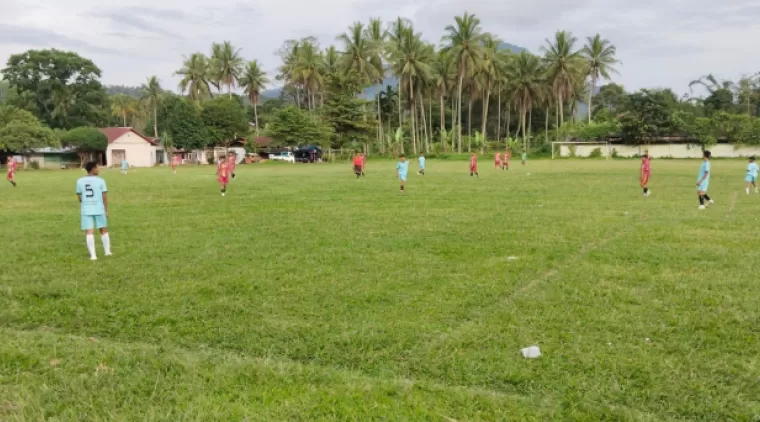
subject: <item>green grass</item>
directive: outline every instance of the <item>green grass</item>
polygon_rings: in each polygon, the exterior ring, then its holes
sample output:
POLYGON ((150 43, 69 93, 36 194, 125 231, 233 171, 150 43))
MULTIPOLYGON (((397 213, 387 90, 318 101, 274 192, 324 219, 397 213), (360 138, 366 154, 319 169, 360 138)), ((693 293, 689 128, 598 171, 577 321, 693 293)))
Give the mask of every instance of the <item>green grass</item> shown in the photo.
POLYGON ((260 421, 374 420, 455 421, 532 420, 654 420, 752 421, 760 417, 760 324, 757 237, 760 196, 743 194, 744 161, 715 161, 710 193, 717 205, 698 212, 695 185, 699 161, 653 161, 652 197, 641 198, 637 161, 536 161, 499 173, 484 158, 479 181, 467 176, 467 163, 429 160, 427 177, 410 174, 406 197, 399 194, 392 161, 369 161, 367 178, 355 180, 348 165, 241 166, 226 198, 221 198, 211 168, 181 168, 176 177, 167 169, 139 169, 123 177, 116 169, 102 172, 109 186, 111 235, 115 256, 98 260, 88 261, 74 188, 79 171, 19 172, 17 189, 0 184, 0 236, 4 241, 0 278, 0 420, 239 420, 260 421), (519 348, 538 344, 545 355, 532 361, 521 358, 519 348))

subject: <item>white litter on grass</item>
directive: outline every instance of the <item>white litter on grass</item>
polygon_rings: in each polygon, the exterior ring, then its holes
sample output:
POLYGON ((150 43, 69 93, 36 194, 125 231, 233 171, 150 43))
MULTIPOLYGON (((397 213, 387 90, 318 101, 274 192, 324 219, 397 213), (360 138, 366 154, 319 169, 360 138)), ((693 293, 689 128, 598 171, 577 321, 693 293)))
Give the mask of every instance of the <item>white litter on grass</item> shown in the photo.
POLYGON ((507 259, 509 261, 513 261, 518 259, 518 257, 514 256, 508 256, 507 259))
POLYGON ((532 346, 525 348, 521 349, 522 357, 531 359, 533 358, 537 358, 541 356, 541 354, 540 350, 538 346, 532 346))
POLYGON ((532 173, 527 173, 527 176, 530 176, 531 174, 532 173))
POLYGON ((626 211, 625 210, 624 215, 629 215, 629 213, 630 212, 626 211))
POLYGON ((647 342, 651 342, 650 338, 646 338, 645 341, 647 342))

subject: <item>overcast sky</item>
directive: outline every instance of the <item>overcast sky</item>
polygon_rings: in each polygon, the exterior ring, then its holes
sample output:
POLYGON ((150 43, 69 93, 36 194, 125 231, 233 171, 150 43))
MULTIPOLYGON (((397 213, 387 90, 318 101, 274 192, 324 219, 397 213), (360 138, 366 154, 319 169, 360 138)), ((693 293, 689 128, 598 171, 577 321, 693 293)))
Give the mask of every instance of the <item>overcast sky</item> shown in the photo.
POLYGON ((614 80, 630 89, 649 87, 671 87, 678 93, 687 93, 689 81, 712 71, 719 79, 737 79, 740 75, 760 71, 756 45, 760 35, 760 0, 485 0, 256 0, 244 2, 201 0, 0 0, 0 59, 4 63, 8 56, 32 48, 55 48, 71 50, 91 59, 102 69, 104 84, 140 85, 149 75, 157 75, 165 88, 176 89, 177 79, 171 74, 181 66, 183 56, 199 51, 208 54, 211 42, 228 40, 241 49, 245 59, 259 59, 267 71, 273 72, 279 62, 274 53, 286 39, 315 36, 323 47, 335 41, 335 36, 357 20, 365 22, 371 17, 380 17, 386 22, 401 16, 411 19, 427 40, 438 42, 445 26, 453 21, 453 17, 467 10, 480 18, 484 29, 494 33, 505 41, 536 52, 557 29, 569 30, 579 38, 579 48, 585 38, 598 32, 618 46, 619 74, 614 80))

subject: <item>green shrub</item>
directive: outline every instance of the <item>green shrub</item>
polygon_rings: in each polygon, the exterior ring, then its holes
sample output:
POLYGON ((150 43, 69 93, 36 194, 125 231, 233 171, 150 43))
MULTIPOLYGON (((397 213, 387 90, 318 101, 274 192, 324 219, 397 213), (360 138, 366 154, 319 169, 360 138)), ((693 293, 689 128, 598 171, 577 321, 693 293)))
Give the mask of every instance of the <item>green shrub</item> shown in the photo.
POLYGON ((575 158, 576 156, 576 146, 574 145, 568 145, 569 154, 570 158, 575 158))
POLYGON ((589 158, 601 158, 602 156, 602 152, 601 148, 596 148, 592 150, 589 155, 589 158))
POLYGON ((611 157, 614 158, 619 158, 617 150, 614 147, 612 150, 611 157))
POLYGON ((206 158, 207 164, 214 164, 215 160, 213 155, 207 155, 206 158))
POLYGON ((30 167, 35 170, 39 170, 40 166, 38 161, 31 161, 30 163, 30 167))

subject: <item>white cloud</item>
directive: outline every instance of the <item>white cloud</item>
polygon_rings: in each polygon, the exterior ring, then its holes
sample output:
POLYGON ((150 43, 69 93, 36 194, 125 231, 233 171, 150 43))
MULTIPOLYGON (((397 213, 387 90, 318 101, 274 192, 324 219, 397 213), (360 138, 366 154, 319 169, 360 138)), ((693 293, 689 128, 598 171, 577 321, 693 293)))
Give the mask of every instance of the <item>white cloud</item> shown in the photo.
POLYGON ((523 46, 534 52, 558 29, 571 30, 579 39, 579 48, 585 37, 599 32, 618 46, 620 76, 615 79, 630 89, 656 86, 673 88, 677 92, 685 92, 689 81, 710 71, 722 79, 734 79, 743 74, 759 70, 753 55, 755 40, 760 38, 760 26, 754 24, 760 14, 760 7, 755 0, 733 0, 719 4, 706 0, 575 0, 570 6, 566 0, 477 0, 470 2, 455 0, 276 0, 230 3, 207 0, 133 0, 128 3, 112 0, 39 0, 32 6, 25 0, 3 0, 3 13, 0 17, 0 58, 31 48, 55 47, 73 50, 94 60, 103 70, 104 83, 137 85, 150 75, 158 75, 166 87, 175 87, 176 79, 171 74, 181 65, 182 57, 197 51, 208 52, 212 41, 230 40, 241 49, 246 59, 259 59, 270 72, 279 64, 274 53, 285 40, 313 35, 325 46, 335 42, 335 37, 355 21, 367 21, 370 16, 389 21, 400 15, 411 19, 429 41, 439 41, 445 26, 453 21, 453 17, 467 10, 481 18, 484 28, 510 43, 523 46))

